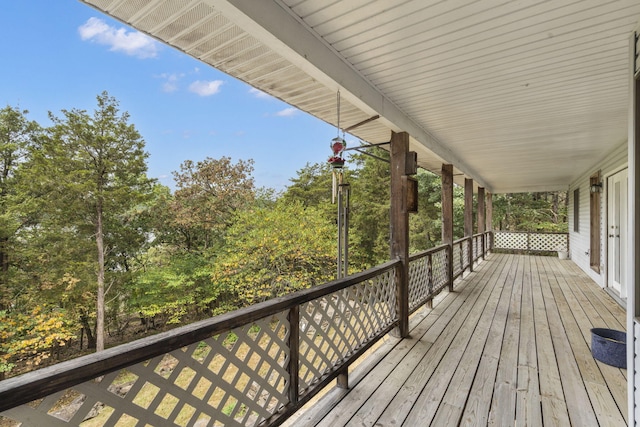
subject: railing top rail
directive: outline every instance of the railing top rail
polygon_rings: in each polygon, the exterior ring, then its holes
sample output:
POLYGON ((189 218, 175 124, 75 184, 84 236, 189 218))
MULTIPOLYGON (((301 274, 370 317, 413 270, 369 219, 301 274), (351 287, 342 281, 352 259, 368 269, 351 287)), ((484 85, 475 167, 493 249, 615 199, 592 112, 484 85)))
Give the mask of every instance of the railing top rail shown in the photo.
POLYGON ((422 251, 415 253, 409 256, 409 262, 428 256, 429 254, 433 254, 446 249, 448 245, 447 244, 444 244, 422 251))
MULTIPOLYGON (((410 255, 409 261, 413 261, 418 259, 440 251, 445 249, 449 245, 445 244, 441 244, 441 245, 422 251, 415 253, 410 255)), ((472 236, 469 236, 458 239, 453 242, 454 245, 466 241, 475 237, 481 236, 486 234, 493 233, 493 231, 486 231, 483 233, 478 233, 472 236)))
POLYGON ((471 240, 472 238, 472 236, 467 236, 453 241, 453 245, 459 244, 465 241, 471 240))
POLYGON ((197 322, 152 336, 144 338, 99 352, 60 363, 15 377, 0 381, 0 412, 68 388, 84 382, 203 340, 207 338, 250 323, 343 289, 374 277, 397 266, 401 261, 393 260, 379 266, 309 289, 298 291, 286 296, 277 298, 197 322))

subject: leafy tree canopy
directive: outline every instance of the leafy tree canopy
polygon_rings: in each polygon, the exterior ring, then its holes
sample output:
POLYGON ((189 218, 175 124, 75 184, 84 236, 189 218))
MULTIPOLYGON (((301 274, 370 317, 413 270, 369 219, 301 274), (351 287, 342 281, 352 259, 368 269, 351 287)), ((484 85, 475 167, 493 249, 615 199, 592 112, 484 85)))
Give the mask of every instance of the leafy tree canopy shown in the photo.
POLYGON ((336 261, 335 248, 335 229, 317 208, 304 206, 299 202, 289 203, 279 202, 271 209, 257 208, 240 212, 235 223, 229 230, 224 250, 214 268, 212 276, 213 286, 225 293, 236 295, 240 306, 248 305, 326 282, 334 278, 336 261))
POLYGON ((203 161, 195 162, 188 160, 182 163, 179 172, 174 172, 176 188, 171 208, 174 213, 174 225, 180 229, 184 239, 184 247, 189 250, 196 249, 206 249, 222 242, 226 228, 230 226, 236 212, 247 206, 255 197, 254 181, 251 175, 253 171, 253 160, 240 160, 234 164, 229 157, 223 157, 219 159, 207 158, 203 161))

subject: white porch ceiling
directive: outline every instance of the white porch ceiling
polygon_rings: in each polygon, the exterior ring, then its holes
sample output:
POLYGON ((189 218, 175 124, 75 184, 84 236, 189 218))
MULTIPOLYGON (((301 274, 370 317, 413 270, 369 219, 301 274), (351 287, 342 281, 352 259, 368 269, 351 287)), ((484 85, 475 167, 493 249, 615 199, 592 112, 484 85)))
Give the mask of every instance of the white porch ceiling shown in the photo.
POLYGON ((566 189, 570 183, 627 139, 629 36, 640 19, 640 0, 511 0, 395 0, 81 0, 102 11, 210 65, 330 123, 336 123, 336 91, 342 92, 341 126, 348 127, 378 114, 381 118, 354 129, 351 133, 369 143, 389 141, 391 131, 407 131, 411 136, 411 148, 418 152, 419 165, 438 173, 442 163, 454 164, 458 183, 466 176, 493 193, 566 189))

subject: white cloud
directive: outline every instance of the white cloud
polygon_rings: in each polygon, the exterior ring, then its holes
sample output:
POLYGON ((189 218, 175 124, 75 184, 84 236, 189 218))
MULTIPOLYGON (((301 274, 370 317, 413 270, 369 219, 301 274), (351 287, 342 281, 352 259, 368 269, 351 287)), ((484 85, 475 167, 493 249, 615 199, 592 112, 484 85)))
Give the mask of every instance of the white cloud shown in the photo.
POLYGON ((203 81, 198 80, 193 82, 189 87, 190 91, 197 94, 201 96, 210 96, 215 94, 219 92, 221 86, 225 83, 221 80, 203 81))
POLYGON ((102 20, 94 17, 87 19, 87 22, 78 28, 79 33, 82 40, 95 42, 99 44, 109 46, 111 51, 122 52, 128 55, 140 58, 151 58, 157 56, 159 49, 159 44, 151 38, 137 31, 128 31, 124 28, 118 28, 110 26, 102 20))
POLYGON ((296 108, 292 107, 289 107, 275 113, 275 116, 284 117, 289 117, 294 115, 297 114, 298 110, 296 108))
POLYGON ((178 87, 175 81, 167 81, 163 83, 162 88, 163 91, 168 93, 175 92, 178 88, 178 87))
POLYGON ((268 94, 258 89, 252 87, 251 89, 250 87, 249 93, 253 95, 258 98, 264 99, 267 98, 271 98, 271 95, 268 94))
POLYGON ((179 87, 178 84, 179 80, 186 76, 184 73, 163 73, 158 75, 154 75, 154 77, 164 80, 164 82, 162 85, 162 90, 168 93, 177 91, 179 87))

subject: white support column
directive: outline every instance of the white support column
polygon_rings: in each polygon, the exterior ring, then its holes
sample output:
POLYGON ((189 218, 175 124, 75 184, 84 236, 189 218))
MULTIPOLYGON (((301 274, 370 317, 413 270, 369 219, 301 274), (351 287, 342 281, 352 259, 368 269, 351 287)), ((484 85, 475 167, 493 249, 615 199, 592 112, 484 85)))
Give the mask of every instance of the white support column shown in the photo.
POLYGON ((640 52, 638 40, 638 33, 640 33, 640 25, 631 36, 630 45, 630 92, 628 146, 628 201, 629 238, 627 245, 628 260, 627 265, 627 361, 628 383, 628 403, 629 425, 635 425, 640 419, 640 377, 636 371, 640 356, 635 352, 640 338, 636 332, 640 330, 636 325, 638 323, 636 319, 640 313, 640 288, 640 271, 637 267, 636 257, 640 254, 640 233, 638 229, 640 222, 640 172, 638 168, 640 161, 640 151, 638 147, 640 140, 640 83, 638 79, 640 71, 640 60, 636 57, 640 52))

